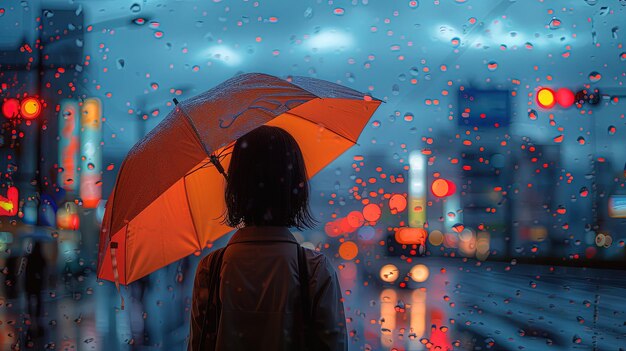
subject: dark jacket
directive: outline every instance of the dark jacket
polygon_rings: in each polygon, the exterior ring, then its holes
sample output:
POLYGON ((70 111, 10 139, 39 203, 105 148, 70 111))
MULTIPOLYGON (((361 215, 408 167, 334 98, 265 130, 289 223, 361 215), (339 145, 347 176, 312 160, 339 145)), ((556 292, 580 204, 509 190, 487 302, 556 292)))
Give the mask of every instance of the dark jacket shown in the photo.
MULTIPOLYGON (((219 291, 222 307, 216 345, 207 345, 203 349, 224 351, 237 350, 297 350, 301 349, 303 323, 297 252, 299 245, 287 227, 246 227, 238 230, 231 238, 224 254, 221 270, 221 285, 219 291)), ((312 310, 315 336, 324 345, 320 350, 347 351, 346 323, 340 287, 336 273, 330 261, 322 253, 305 249, 309 275, 309 292, 312 310)), ((212 253, 200 261, 194 283, 191 313, 189 350, 199 350, 200 337, 203 321, 201 316, 206 307, 208 296, 209 261, 216 255, 212 253)))

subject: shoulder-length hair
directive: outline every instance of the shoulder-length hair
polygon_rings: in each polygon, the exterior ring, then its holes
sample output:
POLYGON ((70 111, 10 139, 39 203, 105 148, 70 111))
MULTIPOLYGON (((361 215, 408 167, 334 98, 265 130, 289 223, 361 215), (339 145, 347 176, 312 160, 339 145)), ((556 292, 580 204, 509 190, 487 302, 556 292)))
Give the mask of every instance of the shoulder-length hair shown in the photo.
POLYGON ((237 140, 232 151, 228 172, 228 177, 225 193, 226 211, 222 223, 232 227, 249 226, 280 226, 295 227, 299 230, 314 227, 316 221, 311 214, 309 206, 309 186, 306 168, 300 148, 294 137, 281 128, 269 126, 261 126, 249 132, 237 140))

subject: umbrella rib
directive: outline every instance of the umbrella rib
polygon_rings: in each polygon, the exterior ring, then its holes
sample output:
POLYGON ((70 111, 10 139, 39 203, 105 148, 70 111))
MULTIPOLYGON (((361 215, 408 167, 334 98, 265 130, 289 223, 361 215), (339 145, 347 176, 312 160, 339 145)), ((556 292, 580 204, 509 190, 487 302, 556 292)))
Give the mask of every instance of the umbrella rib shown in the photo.
POLYGON ((208 157, 210 153, 205 144, 203 143, 199 133, 190 117, 179 103, 177 99, 174 99, 175 105, 180 109, 182 113, 186 118, 196 136, 198 141, 202 147, 208 157))
POLYGON ((203 249, 200 243, 200 239, 198 233, 198 232, 194 218, 189 199, 187 191, 186 182, 186 176, 187 175, 183 176, 183 183, 185 190, 185 195, 190 217, 193 225, 194 230, 198 245, 199 250, 203 249))
MULTIPOLYGON (((324 126, 325 129, 330 131, 335 134, 345 139, 358 146, 361 146, 358 142, 351 139, 345 136, 326 126, 324 126)), ((298 117, 317 125, 321 125, 320 124, 313 121, 312 120, 297 114, 290 112, 286 112, 283 114, 288 114, 293 116, 298 117)))

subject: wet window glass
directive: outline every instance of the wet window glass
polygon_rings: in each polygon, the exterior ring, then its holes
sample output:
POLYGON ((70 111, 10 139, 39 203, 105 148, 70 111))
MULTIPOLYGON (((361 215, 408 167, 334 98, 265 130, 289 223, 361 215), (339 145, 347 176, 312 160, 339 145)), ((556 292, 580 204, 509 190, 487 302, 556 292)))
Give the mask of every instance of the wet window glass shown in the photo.
MULTIPOLYGON (((145 350, 186 350, 198 301, 209 301, 208 295, 196 295, 203 259, 238 238, 233 223, 219 221, 227 207, 223 193, 227 182, 251 184, 246 221, 274 225, 287 215, 277 210, 263 213, 261 204, 296 206, 306 185, 313 226, 289 225, 281 240, 301 245, 312 258, 327 257, 329 283, 336 279, 337 295, 325 296, 312 284, 313 308, 344 308, 335 327, 345 328, 348 350, 607 350, 624 348, 626 275, 626 50, 624 43, 626 0, 529 1, 509 0, 295 1, 80 1, 0 1, 0 281, 0 349, 145 350), (246 162, 252 171, 239 178, 228 168, 237 151, 255 143, 236 141, 262 125, 283 128, 302 148, 303 160, 279 153, 271 146, 246 162), (289 178, 301 163, 306 166, 309 182, 289 178), (288 162, 282 173, 270 173, 272 163, 288 162), (289 186, 285 197, 270 189, 289 186)), ((241 269, 238 282, 223 274, 218 294, 225 308, 246 305, 233 297, 269 290, 280 311, 299 309, 299 268, 294 244, 277 249, 262 246, 239 259, 225 251, 223 271, 241 269), (274 287, 270 275, 293 278, 291 291, 274 287), (290 252, 291 264, 277 259, 277 252, 290 252)), ((281 328, 270 318, 245 323, 257 332, 281 328)), ((322 274, 323 261, 310 275, 322 274)))

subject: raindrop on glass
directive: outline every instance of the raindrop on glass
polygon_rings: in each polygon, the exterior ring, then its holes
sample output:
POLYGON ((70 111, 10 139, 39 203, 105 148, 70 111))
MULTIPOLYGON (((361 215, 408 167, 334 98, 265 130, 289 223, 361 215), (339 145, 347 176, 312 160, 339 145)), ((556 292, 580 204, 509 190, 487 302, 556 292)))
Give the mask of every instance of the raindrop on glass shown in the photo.
POLYGON ((601 74, 595 71, 594 71, 590 73, 588 77, 591 82, 596 82, 600 81, 601 77, 601 74))
POLYGON ((313 18, 314 12, 312 7, 307 7, 307 8, 304 13, 304 18, 309 19, 313 18))
POLYGON ((451 43, 454 48, 456 48, 460 46, 461 40, 460 38, 456 37, 455 37, 451 39, 451 43))
POLYGON ((494 71, 498 68, 498 66, 497 62, 493 61, 489 61, 487 65, 488 70, 493 72, 494 71))
POLYGON ((554 17, 553 17, 550 22, 549 24, 549 28, 553 30, 558 29, 560 28, 562 23, 558 18, 554 17))
POLYGON ((536 110, 532 109, 530 109, 528 113, 528 117, 532 120, 536 120, 538 118, 538 114, 536 110))
POLYGON ((410 0, 408 4, 411 9, 415 9, 419 7, 419 1, 417 0, 410 0))
POLYGON ((135 4, 132 4, 130 8, 131 12, 136 13, 141 11, 141 5, 137 3, 133 3, 135 4))
POLYGON ((606 16, 610 11, 609 12, 609 7, 605 6, 603 6, 603 8, 602 6, 598 12, 598 15, 602 16, 606 16))
POLYGON ((608 127, 608 134, 610 135, 614 135, 616 132, 616 127, 612 125, 608 127))

